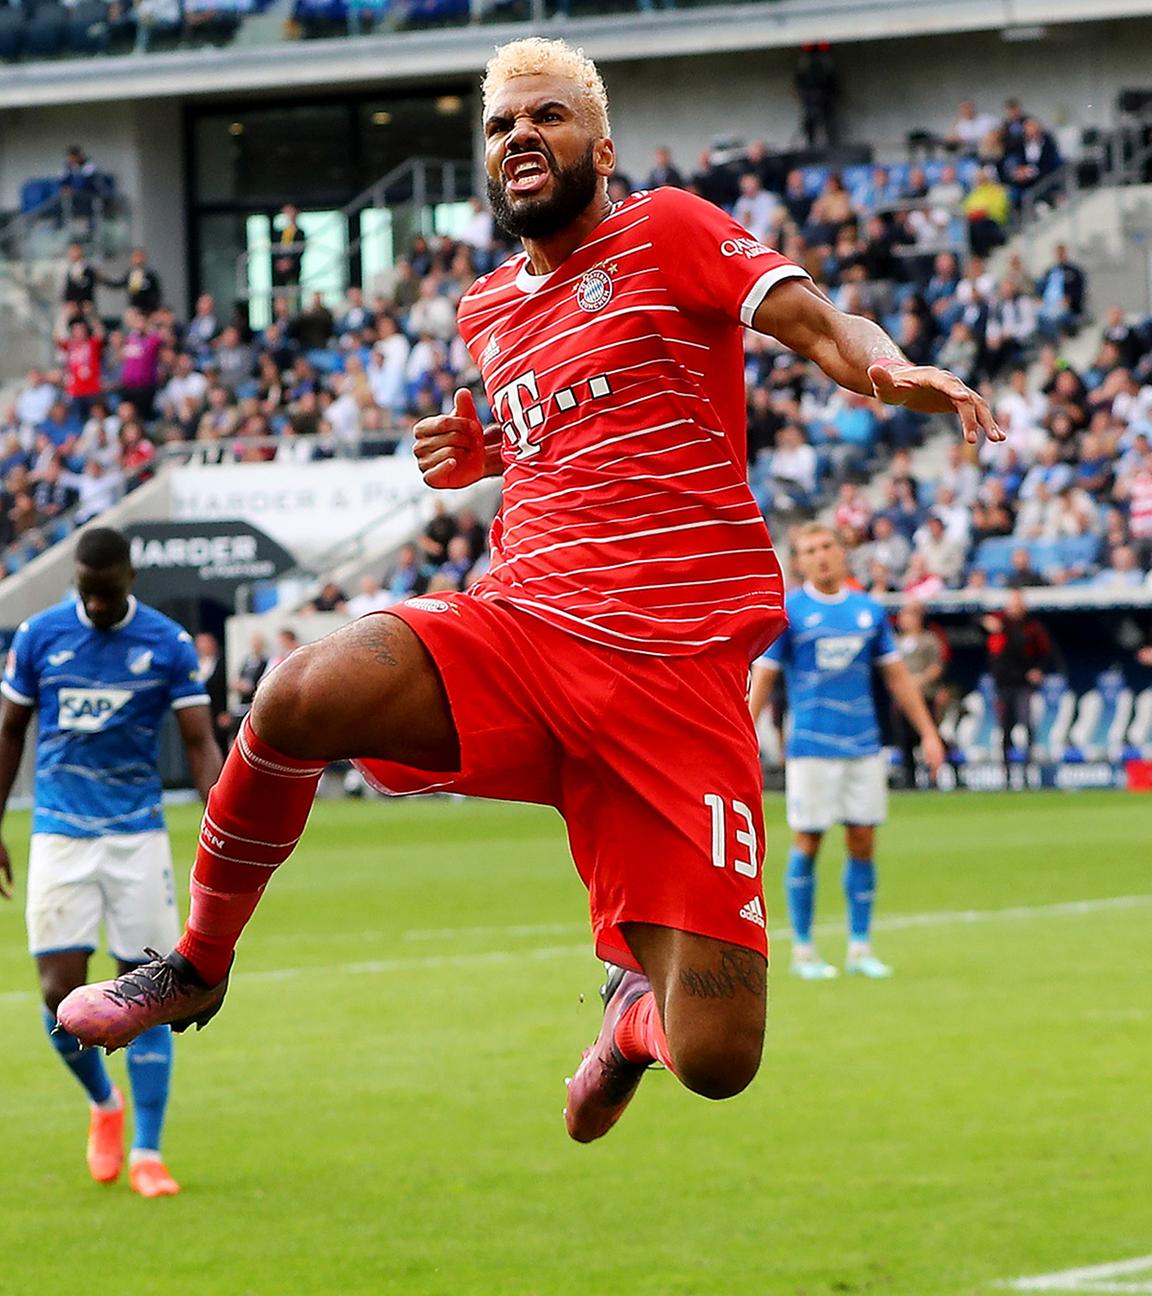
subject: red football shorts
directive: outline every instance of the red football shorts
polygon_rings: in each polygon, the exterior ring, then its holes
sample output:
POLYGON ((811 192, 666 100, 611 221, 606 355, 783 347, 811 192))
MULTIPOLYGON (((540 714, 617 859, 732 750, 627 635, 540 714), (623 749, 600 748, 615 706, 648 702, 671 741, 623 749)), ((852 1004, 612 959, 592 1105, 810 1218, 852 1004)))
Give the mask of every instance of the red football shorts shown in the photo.
POLYGON ((371 758, 355 762, 374 786, 399 796, 436 790, 555 806, 564 818, 576 867, 587 888, 598 957, 639 971, 620 929, 626 922, 649 923, 707 936, 767 954, 766 916, 761 877, 764 843, 761 776, 757 743, 746 700, 748 664, 744 653, 733 648, 675 659, 613 651, 581 640, 506 605, 452 593, 412 600, 389 610, 415 631, 439 669, 458 733, 461 767, 456 773, 432 772, 371 758))

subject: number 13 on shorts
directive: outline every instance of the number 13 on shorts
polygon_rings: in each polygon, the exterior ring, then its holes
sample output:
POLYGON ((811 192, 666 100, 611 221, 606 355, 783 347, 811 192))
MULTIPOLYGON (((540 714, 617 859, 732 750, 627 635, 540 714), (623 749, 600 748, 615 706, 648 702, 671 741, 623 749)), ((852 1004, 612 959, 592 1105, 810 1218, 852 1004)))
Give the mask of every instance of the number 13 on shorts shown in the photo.
POLYGON ((710 792, 703 799, 711 814, 712 864, 721 870, 730 863, 736 873, 753 878, 758 875, 758 847, 755 823, 751 810, 741 801, 734 799, 728 804, 722 796, 710 792), (731 843, 734 848, 729 855, 729 805, 731 810, 731 843))

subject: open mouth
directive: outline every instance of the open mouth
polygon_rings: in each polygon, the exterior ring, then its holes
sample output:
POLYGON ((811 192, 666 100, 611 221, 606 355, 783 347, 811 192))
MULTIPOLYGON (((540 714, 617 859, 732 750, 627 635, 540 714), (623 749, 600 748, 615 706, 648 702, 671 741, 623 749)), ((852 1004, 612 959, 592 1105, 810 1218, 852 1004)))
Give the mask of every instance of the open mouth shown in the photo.
POLYGON ((547 160, 541 152, 517 153, 506 159, 502 168, 507 192, 518 195, 527 195, 536 193, 543 189, 552 173, 547 160))

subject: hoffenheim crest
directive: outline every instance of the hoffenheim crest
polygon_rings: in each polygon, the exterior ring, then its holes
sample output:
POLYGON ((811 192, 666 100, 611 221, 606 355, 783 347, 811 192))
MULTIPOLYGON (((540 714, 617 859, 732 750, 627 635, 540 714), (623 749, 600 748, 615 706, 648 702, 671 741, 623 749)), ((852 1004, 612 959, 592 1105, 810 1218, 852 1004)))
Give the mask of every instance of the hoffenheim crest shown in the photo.
POLYGON ((613 294, 613 283, 607 271, 601 267, 596 267, 586 272, 579 281, 576 293, 577 302, 581 309, 590 313, 599 311, 609 303, 613 294))

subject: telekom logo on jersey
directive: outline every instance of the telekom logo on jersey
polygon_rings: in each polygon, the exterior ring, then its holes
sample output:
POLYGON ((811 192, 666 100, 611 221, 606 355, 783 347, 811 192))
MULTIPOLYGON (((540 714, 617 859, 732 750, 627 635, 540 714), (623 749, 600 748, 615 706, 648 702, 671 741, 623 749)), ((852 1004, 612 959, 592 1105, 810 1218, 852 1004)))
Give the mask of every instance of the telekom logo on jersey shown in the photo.
POLYGON ((539 443, 531 440, 531 434, 542 426, 545 416, 535 372, 530 371, 514 378, 495 392, 493 398, 494 412, 506 435, 512 443, 516 457, 522 459, 535 455, 540 449, 539 443))
MULTIPOLYGON (((538 453, 541 447, 539 441, 531 438, 544 425, 548 396, 541 397, 536 371, 529 371, 514 378, 495 392, 492 398, 493 411, 512 447, 515 459, 527 459, 538 453)), ((556 411, 563 414, 613 393, 608 375, 600 374, 562 388, 551 397, 556 411)))

